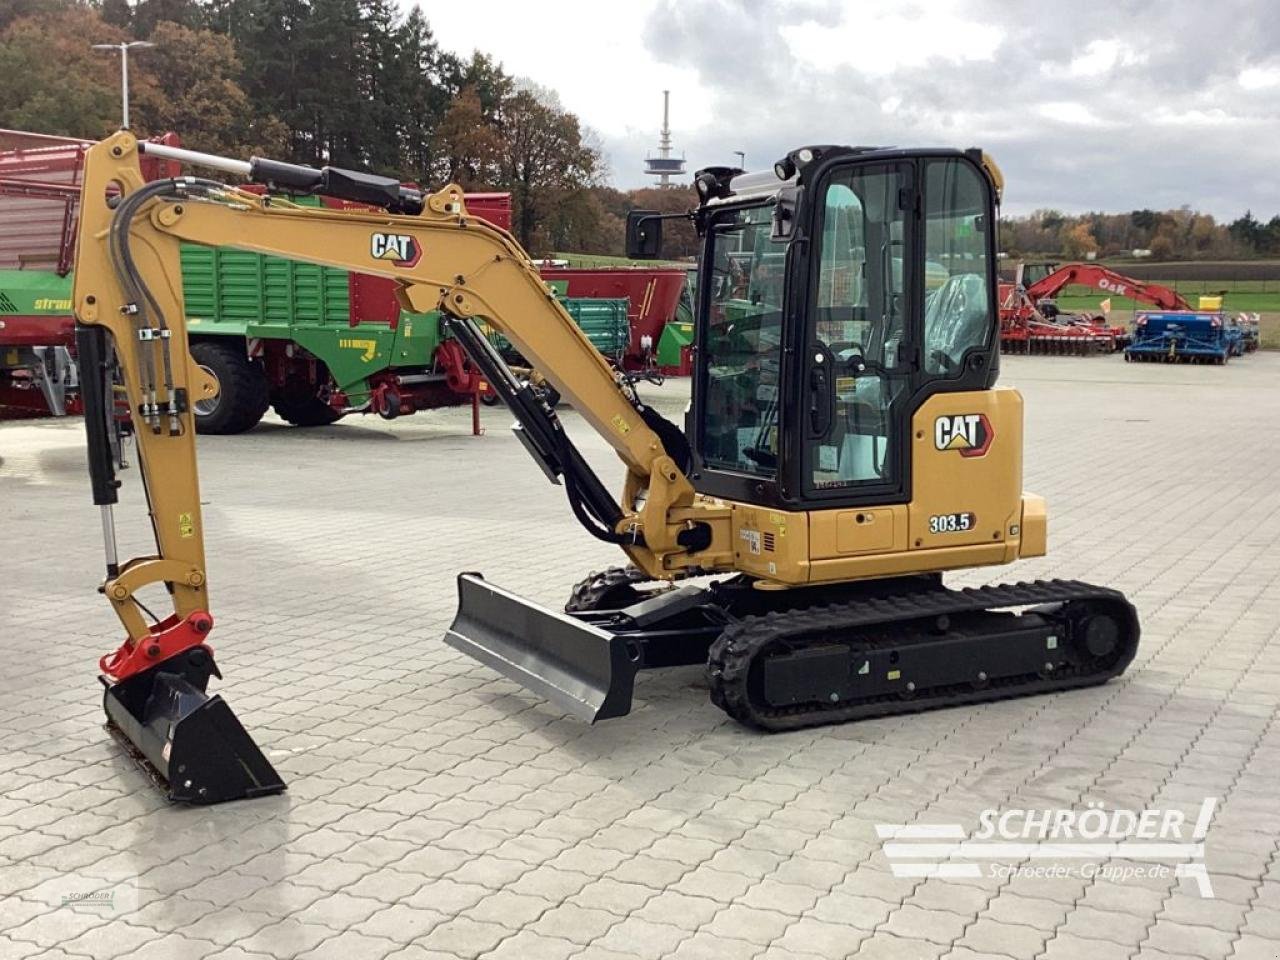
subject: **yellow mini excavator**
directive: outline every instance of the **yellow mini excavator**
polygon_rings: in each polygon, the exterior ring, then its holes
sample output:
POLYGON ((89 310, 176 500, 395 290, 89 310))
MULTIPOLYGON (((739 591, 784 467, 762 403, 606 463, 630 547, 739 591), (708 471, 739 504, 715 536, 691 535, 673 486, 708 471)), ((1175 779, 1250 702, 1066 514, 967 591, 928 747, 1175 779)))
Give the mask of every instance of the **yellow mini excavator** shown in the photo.
MULTIPOLYGON (((996 210, 1001 175, 982 152, 811 146, 793 150, 768 171, 706 168, 694 178, 700 202, 689 214, 701 239, 693 396, 683 431, 643 403, 580 332, 511 235, 468 213, 458 186, 421 194, 389 179, 331 167, 316 169, 262 159, 233 160, 145 142, 121 131, 87 155, 74 294, 94 496, 102 511, 107 547, 106 594, 128 636, 100 665, 110 726, 163 778, 173 799, 207 802, 281 791, 280 778, 221 699, 205 692, 214 663, 191 408, 218 387, 187 349, 179 253, 182 242, 233 247, 393 278, 405 310, 436 312, 513 414, 516 434, 590 535, 617 545, 631 562, 579 583, 562 612, 538 607, 472 573, 459 576, 459 608, 445 641, 589 722, 628 713, 638 670, 704 663, 713 702, 749 727, 780 730, 1098 684, 1124 671, 1140 633, 1135 609, 1116 591, 1070 580, 950 590, 941 574, 1045 553, 1047 512, 1041 498, 1022 492, 1022 401, 1016 390, 997 386, 996 210), (107 440, 113 375, 127 394, 157 545, 157 555, 119 562, 112 517, 116 488, 107 440), (567 435, 554 409, 557 392, 615 449, 626 470, 621 496, 612 496, 567 435), (262 194, 195 175, 144 183, 137 164, 142 151, 267 186, 262 194), (505 336, 551 388, 508 368, 485 336, 484 325, 505 336), (173 605, 150 624, 138 593, 163 583, 173 605), (360 204, 343 210, 296 205, 281 196, 322 194, 360 204)), ((636 210, 626 222, 629 255, 656 257, 666 215, 636 210)))

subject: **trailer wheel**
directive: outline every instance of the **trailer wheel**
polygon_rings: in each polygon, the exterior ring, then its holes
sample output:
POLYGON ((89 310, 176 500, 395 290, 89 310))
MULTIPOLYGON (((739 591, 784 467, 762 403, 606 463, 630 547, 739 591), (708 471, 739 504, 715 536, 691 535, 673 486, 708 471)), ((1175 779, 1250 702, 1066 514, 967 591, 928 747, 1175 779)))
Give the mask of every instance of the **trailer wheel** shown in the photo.
POLYGON ((219 394, 212 399, 196 401, 194 409, 197 432, 202 434, 225 435, 242 433, 254 427, 262 418, 268 407, 268 385, 261 367, 246 356, 243 346, 233 340, 228 342, 196 342, 191 345, 191 355, 201 367, 215 378, 219 387, 219 394))
POLYGON ((308 427, 329 425, 340 419, 343 414, 335 410, 319 396, 318 388, 315 384, 293 377, 271 394, 271 403, 276 413, 283 419, 295 426, 308 427))

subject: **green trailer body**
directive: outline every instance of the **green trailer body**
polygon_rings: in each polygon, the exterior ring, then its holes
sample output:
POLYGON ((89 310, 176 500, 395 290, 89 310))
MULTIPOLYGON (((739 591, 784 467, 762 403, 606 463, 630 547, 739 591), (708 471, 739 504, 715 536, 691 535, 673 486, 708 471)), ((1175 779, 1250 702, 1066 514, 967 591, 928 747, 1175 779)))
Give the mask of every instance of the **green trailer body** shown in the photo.
POLYGON ((185 304, 191 337, 229 336, 294 342, 322 361, 351 406, 361 406, 369 400, 369 375, 391 368, 430 368, 442 338, 438 314, 401 313, 396 324, 362 319, 352 323, 350 276, 346 271, 231 249, 184 245, 181 253, 185 304))
MULTIPOLYGON (((558 297, 574 321, 600 353, 617 364, 625 353, 630 340, 630 325, 628 317, 629 301, 625 298, 572 298, 558 297)), ((515 360, 516 354, 510 341, 497 332, 490 331, 489 339, 500 352, 515 360)), ((558 281, 553 281, 547 284, 554 292, 558 281)))
MULTIPOLYGON (((0 271, 0 321, 7 316, 38 317, 65 317, 71 315, 72 297, 72 275, 60 276, 52 270, 6 269, 0 271)), ((4 339, 0 333, 0 343, 4 339)))
POLYGON ((74 390, 78 383, 70 349, 74 340, 71 276, 60 276, 52 270, 4 269, 0 271, 0 416, 15 412, 64 414, 74 409, 74 390))

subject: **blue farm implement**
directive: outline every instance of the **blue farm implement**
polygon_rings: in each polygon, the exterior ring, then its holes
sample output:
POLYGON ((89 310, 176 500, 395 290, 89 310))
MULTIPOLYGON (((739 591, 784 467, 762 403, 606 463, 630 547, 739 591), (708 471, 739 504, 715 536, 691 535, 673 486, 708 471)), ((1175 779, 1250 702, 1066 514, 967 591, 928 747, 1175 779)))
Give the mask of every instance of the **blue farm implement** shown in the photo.
POLYGON ((1180 362, 1225 364, 1231 356, 1243 354, 1243 332, 1219 312, 1170 311, 1166 312, 1140 312, 1135 317, 1133 340, 1125 349, 1125 361, 1180 362))

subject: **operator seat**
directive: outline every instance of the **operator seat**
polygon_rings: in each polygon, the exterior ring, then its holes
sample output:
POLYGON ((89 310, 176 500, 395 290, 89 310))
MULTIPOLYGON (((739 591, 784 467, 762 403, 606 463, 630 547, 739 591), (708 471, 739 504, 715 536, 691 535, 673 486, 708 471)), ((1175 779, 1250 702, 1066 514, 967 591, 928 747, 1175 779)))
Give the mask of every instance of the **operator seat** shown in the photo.
POLYGON ((986 282, 984 276, 974 273, 965 273, 950 276, 927 302, 925 316, 925 368, 927 372, 946 374, 959 371, 964 352, 972 347, 984 345, 986 339, 990 307, 986 282))

